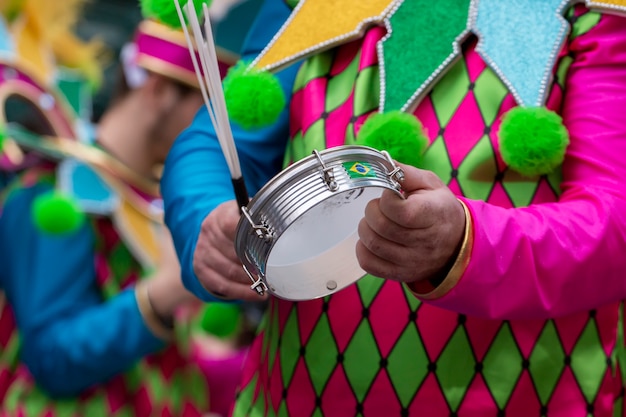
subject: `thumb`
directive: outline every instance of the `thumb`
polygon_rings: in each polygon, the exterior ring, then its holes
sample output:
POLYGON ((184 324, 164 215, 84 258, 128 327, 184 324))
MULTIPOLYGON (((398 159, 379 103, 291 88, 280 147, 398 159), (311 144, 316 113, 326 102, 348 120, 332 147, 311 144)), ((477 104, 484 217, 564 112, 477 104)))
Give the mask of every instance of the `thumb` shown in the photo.
POLYGON ((440 180, 433 172, 417 168, 413 166, 396 162, 399 167, 404 171, 404 178, 401 183, 402 189, 405 194, 412 194, 421 190, 433 190, 443 185, 440 180))

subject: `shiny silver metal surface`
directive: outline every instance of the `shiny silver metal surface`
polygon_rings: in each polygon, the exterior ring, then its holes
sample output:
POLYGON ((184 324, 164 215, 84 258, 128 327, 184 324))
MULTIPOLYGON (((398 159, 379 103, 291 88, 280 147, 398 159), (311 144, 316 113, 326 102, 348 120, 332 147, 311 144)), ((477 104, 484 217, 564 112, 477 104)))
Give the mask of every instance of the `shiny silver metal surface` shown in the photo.
POLYGON ((400 183, 404 175, 385 151, 381 152, 368 147, 351 145, 337 147, 317 152, 295 163, 278 174, 264 186, 243 210, 244 214, 239 223, 235 242, 237 253, 253 283, 252 289, 260 293, 269 292, 278 297, 290 300, 305 300, 319 298, 336 292, 355 282, 365 274, 357 262, 354 247, 358 239, 357 228, 368 202, 380 196, 385 189, 392 190, 400 194, 400 183))

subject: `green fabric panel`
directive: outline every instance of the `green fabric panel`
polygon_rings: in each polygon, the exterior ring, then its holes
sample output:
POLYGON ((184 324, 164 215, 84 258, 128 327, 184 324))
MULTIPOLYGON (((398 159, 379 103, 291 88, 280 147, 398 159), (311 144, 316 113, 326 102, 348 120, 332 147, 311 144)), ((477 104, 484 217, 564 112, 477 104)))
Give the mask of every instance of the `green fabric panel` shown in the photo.
POLYGON ((194 370, 194 371, 186 373, 182 376, 183 379, 186 384, 179 387, 184 392, 186 398, 193 402, 199 410, 206 409, 209 405, 209 399, 207 395, 209 391, 206 380, 202 374, 194 370))
POLYGON ((278 417, 290 417, 289 414, 287 407, 285 401, 281 402, 278 412, 278 417))
POLYGON ((311 381, 318 397, 321 395, 326 385, 336 366, 336 361, 338 353, 337 345, 333 338, 333 334, 326 314, 323 314, 316 325, 308 341, 304 358, 308 370, 311 376, 311 381))
POLYGON ((591 11, 586 13, 581 16, 575 18, 575 22, 572 26, 571 32, 570 39, 573 39, 584 34, 588 32, 600 22, 601 18, 601 13, 591 11))
POLYGON ((613 362, 615 366, 619 365, 619 370, 621 373, 622 381, 626 381, 626 343, 624 331, 624 304, 622 303, 619 308, 619 316, 616 341, 616 346, 613 352, 613 362))
POLYGON ((328 113, 336 109, 348 99, 352 93, 354 83, 359 73, 359 63, 361 55, 359 52, 353 59, 346 69, 329 80, 327 85, 326 96, 325 109, 328 113))
POLYGON ((302 143, 303 143, 303 147, 296 149, 294 146, 292 157, 294 161, 297 161, 312 154, 312 149, 316 149, 320 150, 326 148, 325 143, 325 124, 322 118, 311 125, 304 135, 302 143))
POLYGON ((84 415, 91 417, 110 417, 111 412, 108 412, 108 402, 103 395, 99 395, 94 398, 84 404, 84 415))
POLYGON ((276 413, 271 404, 271 400, 267 402, 269 403, 268 409, 266 414, 263 415, 266 417, 276 417, 276 413))
POLYGON ((293 91, 296 92, 303 88, 311 81, 317 78, 324 77, 329 73, 333 61, 334 55, 333 53, 327 52, 315 56, 305 62, 298 71, 293 87, 293 91))
POLYGON ((445 143, 441 136, 436 139, 426 151, 422 160, 422 168, 434 172, 445 184, 449 184, 452 178, 451 176, 452 168, 448 155, 445 143))
POLYGON ((443 77, 434 87, 430 96, 433 106, 439 122, 440 126, 445 127, 450 121, 452 117, 457 111, 459 106, 463 101, 468 92, 468 88, 470 81, 469 75, 464 61, 459 61, 451 66, 447 73, 443 77))
POLYGON ((475 145, 467 155, 459 167, 457 178, 464 196, 471 199, 483 200, 487 200, 493 188, 493 178, 497 172, 497 168, 494 150, 490 138, 484 135, 479 142, 475 145))
MULTIPOLYGON (((194 384, 188 384, 192 381, 184 381, 186 376, 180 370, 176 370, 171 377, 169 383, 174 389, 168 390, 167 399, 173 410, 180 410, 183 405, 183 401, 185 397, 185 392, 178 387, 184 387, 187 383, 190 387, 190 388, 197 391, 201 388, 203 384, 200 384, 200 387, 196 388, 194 384)), ((211 395, 206 390, 203 396, 211 395)))
POLYGON ((504 408, 510 397, 517 381, 522 372, 522 366, 523 358, 516 344, 515 340, 508 323, 504 323, 492 343, 492 344, 483 361, 483 376, 487 385, 500 409, 504 408))
POLYGON ((473 93, 483 118, 485 125, 490 126, 494 123, 503 101, 509 93, 506 87, 492 69, 487 66, 477 78, 473 89, 473 93))
MULTIPOLYGON (((77 402, 72 400, 59 400, 55 402, 54 409, 54 417, 74 417, 77 410, 77 402)), ((108 410, 108 407, 102 410, 108 410)))
POLYGON ((535 195, 538 185, 538 178, 531 178, 525 177, 513 170, 507 170, 504 174, 502 184, 513 203, 514 207, 526 207, 531 203, 535 195))
POLYGON ((422 303, 421 302, 406 285, 403 285, 402 287, 404 291, 405 298, 411 310, 416 312, 422 303))
POLYGON ((552 394, 565 367, 565 353, 562 348, 555 325, 552 321, 548 321, 537 341, 535 346, 529 358, 529 371, 538 394, 542 405, 547 405, 552 394))
POLYGON ((390 379, 399 398, 403 407, 408 407, 415 394, 428 374, 428 366, 429 360, 426 352, 415 325, 412 322, 402 334, 389 355, 387 368, 390 379), (405 360, 409 357, 413 359, 409 361, 405 360))
POLYGON ((24 381, 19 380, 13 383, 8 389, 3 402, 3 407, 7 410, 15 410, 20 404, 20 393, 27 389, 23 382, 24 381))
POLYGON ((265 396, 263 392, 261 392, 259 396, 257 398, 252 407, 250 414, 246 414, 247 417, 266 417, 265 410, 266 405, 265 396))
MULTIPOLYGON (((275 337, 271 338, 267 344, 268 346, 268 369, 273 369, 275 360, 278 356, 278 351, 279 345, 278 347, 279 340, 275 337)), ((272 320, 272 329, 279 329, 279 324, 278 309, 273 309, 271 312, 271 316, 268 318, 272 320)), ((264 345, 267 343, 264 339, 264 345)))
POLYGON ((456 39, 467 27, 470 0, 440 0, 435 2, 428 0, 404 1, 390 19, 392 34, 383 44, 383 57, 385 72, 385 101, 383 107, 385 112, 403 109, 417 90, 421 88, 431 76, 453 52, 453 45, 456 39))
POLYGON ((140 362, 136 365, 126 373, 125 383, 128 389, 132 391, 137 391, 141 385, 142 382, 144 369, 146 366, 144 362, 140 362))
POLYGON ((595 399, 607 369, 607 358, 604 353, 595 320, 591 318, 579 338, 571 354, 571 368, 575 376, 588 403, 592 403, 595 399))
POLYGON ((21 343, 21 339, 17 331, 13 333, 5 346, 3 348, 1 353, 0 351, 1 362, 10 366, 12 371, 16 368, 20 362, 19 354, 20 350, 21 343))
POLYGON ((238 394, 233 413, 233 415, 239 416, 248 415, 249 410, 251 409, 255 388, 257 381, 258 377, 256 374, 251 380, 238 394))
POLYGON ((618 397, 614 403, 613 416, 616 417, 623 417, 623 397, 618 397))
MULTIPOLYGON (((288 387, 299 359, 300 343, 300 337, 296 310, 293 309, 286 323, 282 333, 279 353, 280 357, 281 368, 283 383, 285 387, 288 387)), ((272 328, 267 330, 268 334, 279 334, 279 328, 272 328)))
POLYGON ((437 360, 437 368, 436 373, 437 377, 440 382, 445 398, 453 411, 457 411, 470 383, 474 376, 476 363, 474 358, 469 340, 463 327, 459 326, 449 340, 441 354, 437 360))
MULTIPOLYGON (((371 327, 367 321, 363 321, 356 330, 344 353, 344 362, 343 364, 347 379, 353 387, 362 387, 371 385, 379 371, 379 362, 381 358, 371 327), (367 357, 367 361, 362 359, 367 357)), ((368 389, 358 389, 355 396, 359 402, 363 402, 368 389)))
POLYGON ((564 88, 567 75, 570 67, 574 60, 571 56, 564 56, 561 60, 557 69, 555 76, 555 82, 562 88, 564 88))
POLYGON ((147 384, 149 396, 158 403, 160 399, 166 398, 170 391, 164 382, 162 375, 151 369, 148 369, 144 376, 144 380, 147 384))
POLYGON ((357 116, 361 116, 377 109, 379 105, 380 83, 380 74, 378 66, 371 66, 364 69, 358 74, 354 88, 354 114, 357 116))
POLYGON ((113 279, 109 278, 101 285, 101 291, 103 295, 105 300, 113 298, 117 294, 119 293, 119 284, 114 281, 113 279))
POLYGON ((545 177, 547 180, 552 190, 554 191, 555 195, 560 196, 562 192, 561 185, 563 179, 562 170, 560 166, 559 168, 554 170, 545 177))
POLYGON ((368 274, 356 282, 358 289, 360 297, 364 307, 370 307, 375 297, 385 282, 384 280, 373 276, 368 274))
POLYGON ((22 407, 26 412, 26 416, 37 416, 42 414, 47 408, 48 400, 43 394, 39 388, 35 387, 30 392, 28 397, 28 401, 21 401, 22 403, 17 406, 22 407))
POLYGON ((355 127, 354 123, 351 123, 347 126, 345 140, 345 145, 353 145, 357 144, 357 139, 355 133, 355 127))
POLYGON ((304 149, 305 145, 302 134, 302 131, 298 131, 292 139, 288 141, 287 145, 283 159, 283 163, 282 168, 284 169, 288 167, 292 162, 296 160, 294 155, 304 155, 305 153, 304 149))

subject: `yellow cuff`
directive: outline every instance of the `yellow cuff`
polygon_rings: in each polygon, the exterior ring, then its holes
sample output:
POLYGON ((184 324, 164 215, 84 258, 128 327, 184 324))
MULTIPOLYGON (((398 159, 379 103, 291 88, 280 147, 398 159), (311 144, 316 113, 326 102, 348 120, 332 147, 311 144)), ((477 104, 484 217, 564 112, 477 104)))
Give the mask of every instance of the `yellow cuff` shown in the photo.
POLYGON ((147 282, 141 281, 135 285, 135 295, 139 311, 147 327, 155 336, 165 341, 172 341, 174 338, 174 328, 166 325, 160 317, 156 313, 149 298, 147 282))
POLYGON ((463 242, 458 255, 450 271, 441 284, 435 287, 427 281, 419 281, 406 284, 416 297, 427 300, 437 299, 448 293, 458 282, 465 271, 470 261, 474 238, 472 217, 468 208, 463 201, 459 200, 464 210, 465 216, 465 228, 463 242))

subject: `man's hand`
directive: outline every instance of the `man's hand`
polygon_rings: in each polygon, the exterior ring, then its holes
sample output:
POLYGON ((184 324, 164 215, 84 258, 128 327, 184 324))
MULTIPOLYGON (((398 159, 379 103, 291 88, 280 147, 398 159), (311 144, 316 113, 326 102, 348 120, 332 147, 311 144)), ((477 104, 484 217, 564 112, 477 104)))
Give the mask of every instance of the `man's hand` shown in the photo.
POLYGON ((427 279, 437 279, 445 275, 456 257, 463 238, 465 226, 465 216, 463 207, 453 194, 434 173, 405 165, 399 164, 405 173, 405 179, 402 184, 406 199, 401 198, 391 191, 386 190, 380 198, 371 201, 366 207, 364 219, 360 222, 358 230, 360 239, 356 249, 357 257, 362 268, 369 273, 382 278, 405 282, 421 281, 427 279))
POLYGON ((196 275, 207 291, 221 298, 260 301, 264 300, 267 296, 261 296, 251 289, 252 282, 244 270, 241 263, 236 254, 234 241, 236 233, 236 229, 240 216, 238 205, 234 200, 222 204, 216 208, 203 220, 194 255, 193 264, 196 275))

